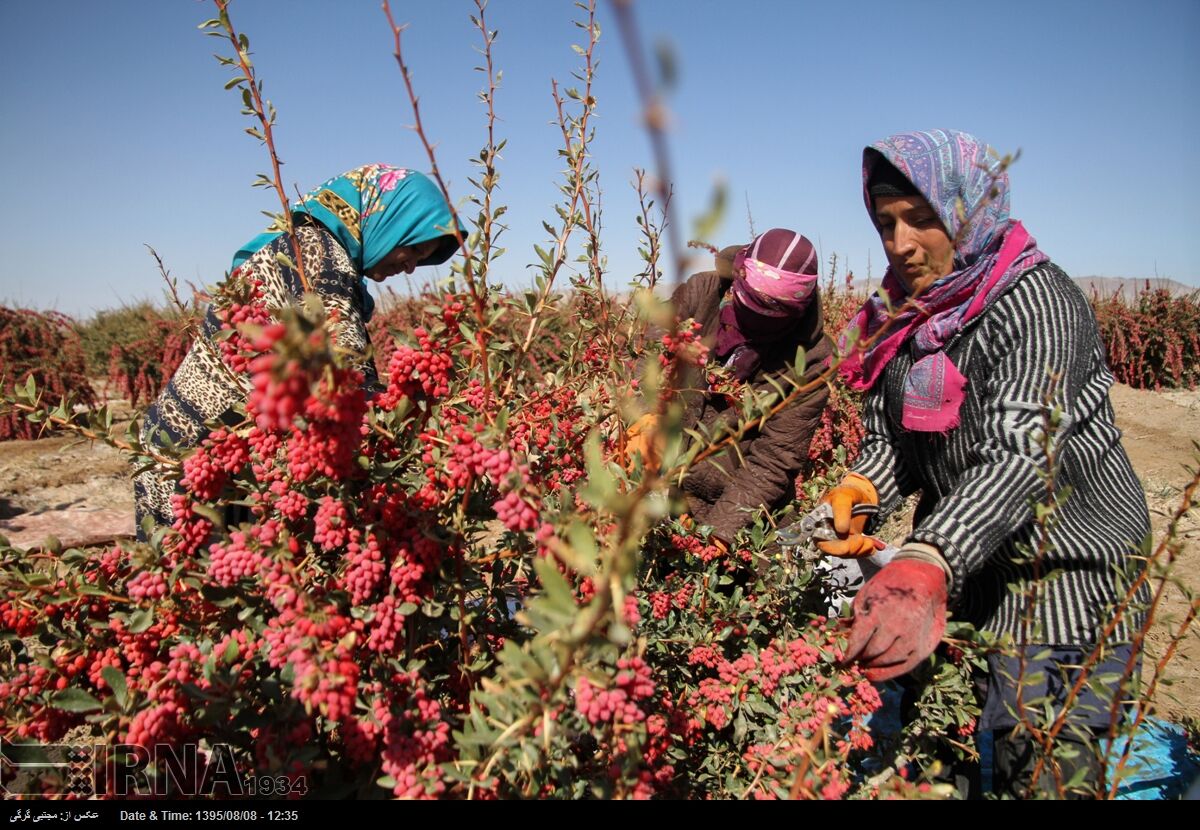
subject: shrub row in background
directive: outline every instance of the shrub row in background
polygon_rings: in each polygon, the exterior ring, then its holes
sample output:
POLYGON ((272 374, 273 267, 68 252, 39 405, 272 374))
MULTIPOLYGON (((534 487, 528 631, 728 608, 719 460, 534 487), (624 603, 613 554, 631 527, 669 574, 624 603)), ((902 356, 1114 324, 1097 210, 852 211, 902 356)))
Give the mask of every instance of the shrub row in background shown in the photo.
POLYGON ((91 319, 76 326, 82 341, 91 377, 106 377, 116 390, 134 406, 151 403, 178 366, 190 346, 193 315, 159 308, 145 302, 100 312, 91 319))
MULTIPOLYGON (((69 394, 80 404, 91 406, 96 405, 96 394, 89 383, 83 348, 69 318, 57 312, 41 312, 0 306, 0 386, 5 393, 25 384, 31 379, 48 399, 57 400, 69 394)), ((0 413, 0 441, 17 439, 26 440, 38 437, 40 427, 26 420, 23 414, 12 410, 0 413)))
POLYGON ((1151 290, 1148 284, 1129 302, 1120 293, 1105 297, 1094 295, 1092 300, 1111 369, 1118 381, 1138 389, 1186 388, 1195 389, 1200 381, 1200 291, 1187 296, 1176 296, 1163 289, 1151 290))
MULTIPOLYGON (((0 356, 3 360, 6 389, 23 382, 35 368, 38 386, 51 395, 77 389, 81 400, 87 399, 87 378, 105 377, 134 407, 152 402, 184 356, 191 342, 188 315, 142 303, 100 312, 85 322, 73 322, 63 314, 0 308, 0 356)), ((1091 297, 1112 372, 1119 382, 1139 389, 1196 388, 1200 380, 1200 294, 1179 296, 1146 287, 1131 300, 1122 293, 1091 297)), ((842 445, 852 460, 862 436, 858 412, 860 395, 837 386, 810 453, 814 467, 834 461, 834 449, 842 445)), ((380 376, 385 378, 395 335, 412 331, 423 317, 433 295, 405 296, 392 294, 369 324, 380 376)), ((574 339, 572 305, 568 302, 534 347, 533 361, 552 371, 566 336, 574 339)), ((830 280, 823 293, 827 330, 837 333, 866 294, 830 280)), ((0 426, 0 440, 34 437, 37 428, 9 415, 0 426)))

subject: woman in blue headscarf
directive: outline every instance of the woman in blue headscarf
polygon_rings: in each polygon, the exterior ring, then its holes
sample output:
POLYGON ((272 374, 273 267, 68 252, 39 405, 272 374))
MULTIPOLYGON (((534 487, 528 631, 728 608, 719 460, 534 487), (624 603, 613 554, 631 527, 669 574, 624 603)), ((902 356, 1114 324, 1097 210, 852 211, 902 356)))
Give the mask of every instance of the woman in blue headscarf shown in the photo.
MULTIPOLYGON (((367 388, 377 387, 377 377, 368 353, 370 344, 366 326, 375 305, 367 289, 366 278, 379 282, 398 273, 410 273, 418 266, 443 264, 458 248, 451 211, 438 187, 420 172, 381 164, 360 166, 321 185, 291 207, 298 252, 287 233, 278 226, 254 238, 236 253, 224 295, 256 291, 255 307, 276 310, 299 301, 306 289, 320 297, 338 347, 363 356, 360 366, 367 388), (299 261, 305 281, 293 265, 299 261)), ((222 303, 212 303, 191 349, 146 415, 140 436, 148 447, 194 447, 203 440, 213 422, 235 423, 234 405, 246 402, 250 380, 237 356, 223 354, 221 330, 237 327, 222 303)), ((158 525, 172 524, 171 496, 176 492, 176 482, 165 469, 155 468, 141 472, 135 479, 135 499, 139 535, 145 536, 143 520, 149 516, 158 525)))

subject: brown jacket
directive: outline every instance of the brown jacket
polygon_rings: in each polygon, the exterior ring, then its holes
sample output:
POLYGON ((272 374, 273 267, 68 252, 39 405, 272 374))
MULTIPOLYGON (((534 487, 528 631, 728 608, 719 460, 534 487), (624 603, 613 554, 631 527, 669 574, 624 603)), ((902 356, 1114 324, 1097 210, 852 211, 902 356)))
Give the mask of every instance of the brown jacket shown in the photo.
MULTIPOLYGON (((828 397, 828 386, 822 385, 796 400, 769 419, 761 429, 750 429, 740 443, 741 459, 731 447, 695 466, 683 480, 684 491, 710 505, 696 520, 713 527, 716 535, 727 542, 750 520, 754 510, 763 505, 774 510, 794 497, 794 483, 808 457, 812 436, 817 428, 828 397)), ((762 366, 750 381, 759 394, 776 391, 767 378, 779 375, 777 381, 785 390, 792 389, 787 380, 799 346, 806 350, 805 382, 817 377, 832 352, 832 343, 824 332, 819 292, 793 331, 763 351, 762 366)), ((701 337, 711 348, 715 343, 721 299, 732 283, 713 271, 696 273, 675 291, 672 300, 679 320, 694 319, 702 325, 701 337)), ((702 422, 711 430, 721 419, 734 426, 738 420, 738 408, 729 406, 724 396, 704 394, 706 383, 703 378, 684 379, 683 388, 695 390, 684 393, 685 408, 684 425, 688 429, 702 422)))

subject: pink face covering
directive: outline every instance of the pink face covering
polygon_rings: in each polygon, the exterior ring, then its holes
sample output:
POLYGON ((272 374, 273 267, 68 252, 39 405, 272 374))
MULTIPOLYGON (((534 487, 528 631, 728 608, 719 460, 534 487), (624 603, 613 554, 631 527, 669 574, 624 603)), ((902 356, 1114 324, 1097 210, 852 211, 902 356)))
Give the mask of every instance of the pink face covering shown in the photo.
POLYGON ((798 316, 806 310, 816 288, 817 274, 799 273, 786 271, 740 254, 734 265, 735 280, 732 289, 735 300, 749 310, 766 317, 779 317, 798 316))
POLYGON ((726 360, 740 380, 746 380, 756 372, 761 362, 760 348, 791 331, 806 312, 817 293, 816 252, 810 241, 802 235, 788 229, 776 228, 761 234, 734 257, 733 268, 734 280, 727 299, 722 305, 716 345, 716 356, 726 360))

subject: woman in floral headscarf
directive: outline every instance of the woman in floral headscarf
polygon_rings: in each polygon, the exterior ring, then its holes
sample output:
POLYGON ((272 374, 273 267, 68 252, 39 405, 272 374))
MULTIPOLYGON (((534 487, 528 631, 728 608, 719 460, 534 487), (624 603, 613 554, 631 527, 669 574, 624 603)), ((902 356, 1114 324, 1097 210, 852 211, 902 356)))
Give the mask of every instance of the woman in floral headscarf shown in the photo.
MULTIPOLYGON (((1145 617, 1137 610, 1126 613, 1108 637, 1103 635, 1149 531, 1147 501, 1120 442, 1108 394, 1112 381, 1093 314, 1083 293, 1009 214, 1008 176, 993 150, 964 132, 936 130, 894 135, 865 149, 863 164, 865 206, 883 241, 889 267, 881 289, 852 319, 841 346, 854 350, 842 367, 851 385, 866 391, 863 418, 867 434, 852 472, 827 495, 841 539, 819 544, 829 555, 857 557, 875 551, 867 534, 910 493, 921 492, 912 532, 897 556, 856 595, 849 652, 875 681, 905 675, 933 652, 943 633, 947 609, 986 632, 1010 636, 1024 654, 992 655, 981 689, 985 703, 978 728, 995 731, 997 790, 1016 794, 1033 766, 1033 742, 1011 730, 1018 722, 1018 675, 1028 679, 1020 699, 1059 708, 1086 657, 1101 643, 1110 649, 1090 676, 1120 675, 1137 662, 1129 643, 1145 617), (1048 401, 1061 415, 1052 437, 1056 508, 1045 529, 1035 519, 1034 503, 1046 500, 1044 473, 1051 463, 1039 438, 1048 401), (877 518, 852 517, 851 509, 862 502, 879 506, 877 518), (1031 560, 1044 530, 1041 561, 1031 560)), ((1112 694, 1086 685, 1060 741, 1078 744, 1063 780, 1080 771, 1092 782, 1098 770, 1093 734, 1109 727, 1112 694)))
MULTIPOLYGON (((717 270, 695 274, 676 290, 672 300, 677 318, 699 322, 702 342, 710 348, 710 367, 685 374, 679 381, 685 408, 683 423, 686 429, 702 424, 711 430, 722 422, 735 427, 741 410, 711 383, 710 370, 723 368, 724 384, 750 384, 759 395, 790 387, 786 380, 799 348, 806 352, 806 380, 814 379, 833 350, 824 333, 815 249, 807 238, 789 229, 771 229, 745 246, 726 248, 717 255, 717 270)), ((822 384, 744 435, 738 448, 730 448, 692 467, 682 483, 694 521, 712 527, 714 539, 727 545, 759 508, 775 509, 793 499, 795 481, 808 457, 809 446, 827 401, 828 389, 822 384)), ((636 437, 649 431, 644 421, 633 429, 635 449, 645 447, 636 437)))
MULTIPOLYGON (((377 384, 374 366, 366 356, 370 344, 366 326, 374 308, 365 279, 380 282, 397 273, 411 273, 415 267, 445 263, 457 248, 451 211, 437 186, 420 172, 374 163, 357 168, 324 183, 291 207, 299 253, 286 233, 277 227, 250 240, 233 258, 233 269, 221 295, 257 293, 256 306, 272 311, 298 302, 305 291, 293 263, 300 259, 310 290, 321 299, 338 346, 365 357, 359 365, 369 389, 377 384)), ((152 447, 195 447, 205 438, 212 422, 232 422, 234 405, 247 399, 250 378, 238 361, 222 355, 220 331, 235 327, 237 320, 224 320, 223 302, 212 303, 194 344, 157 400, 147 411, 141 432, 143 443, 152 447)), ((148 516, 159 526, 173 522, 170 500, 176 489, 175 481, 164 469, 152 468, 135 477, 135 497, 139 534, 144 536, 143 521, 148 516)))

